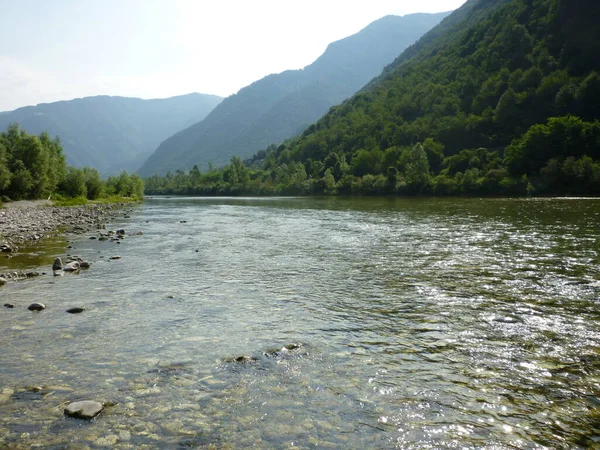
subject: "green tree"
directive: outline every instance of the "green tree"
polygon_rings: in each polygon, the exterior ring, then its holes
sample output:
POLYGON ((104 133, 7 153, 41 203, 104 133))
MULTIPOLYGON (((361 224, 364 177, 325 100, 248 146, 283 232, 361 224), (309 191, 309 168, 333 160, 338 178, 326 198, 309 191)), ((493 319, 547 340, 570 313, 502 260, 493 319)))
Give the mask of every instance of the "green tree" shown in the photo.
POLYGON ((86 190, 86 194, 88 199, 92 200, 96 200, 102 195, 104 187, 103 183, 97 170, 89 167, 85 167, 82 169, 86 190))
POLYGON ((419 194, 424 193, 428 188, 431 180, 429 170, 429 165, 426 152, 422 144, 417 144, 406 151, 406 165, 404 171, 404 178, 410 191, 419 194))
POLYGON ((8 167, 7 156, 7 151, 1 140, 0 142, 0 197, 4 193, 6 188, 10 185, 12 175, 8 167))
POLYGON ((66 176, 60 188, 63 193, 67 196, 73 198, 82 196, 86 196, 87 192, 86 183, 86 177, 84 173, 83 169, 80 169, 72 167, 67 168, 66 176))

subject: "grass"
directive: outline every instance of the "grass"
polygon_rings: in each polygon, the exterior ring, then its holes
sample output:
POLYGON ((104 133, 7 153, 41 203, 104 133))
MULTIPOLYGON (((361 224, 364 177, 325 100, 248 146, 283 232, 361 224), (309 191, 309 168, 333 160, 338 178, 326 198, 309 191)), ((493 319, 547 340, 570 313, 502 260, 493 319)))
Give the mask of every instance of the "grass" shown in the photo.
POLYGON ((66 198, 61 196, 54 200, 54 205, 57 206, 79 206, 88 204, 88 200, 85 196, 81 196, 73 198, 66 198))
POLYGON ((134 197, 126 197, 115 195, 102 197, 94 200, 88 200, 85 196, 81 196, 73 198, 69 198, 58 195, 53 201, 54 206, 80 206, 90 204, 101 204, 124 203, 131 203, 140 202, 141 199, 134 197))
POLYGON ((142 201, 143 200, 137 197, 124 197, 116 195, 112 195, 114 196, 110 196, 99 198, 95 200, 91 201, 91 203, 103 203, 101 204, 108 203, 133 203, 142 201))

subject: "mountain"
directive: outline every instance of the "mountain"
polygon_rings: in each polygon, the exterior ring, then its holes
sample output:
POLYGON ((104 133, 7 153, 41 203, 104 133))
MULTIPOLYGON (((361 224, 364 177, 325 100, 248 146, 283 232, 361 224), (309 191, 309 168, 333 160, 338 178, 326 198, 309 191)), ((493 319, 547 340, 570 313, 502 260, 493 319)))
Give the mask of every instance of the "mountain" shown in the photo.
POLYGON ((88 166, 98 169, 100 173, 109 174, 124 170, 135 171, 144 160, 149 156, 159 143, 177 131, 203 119, 223 98, 215 96, 194 93, 186 95, 163 99, 144 100, 136 98, 101 96, 89 97, 25 107, 12 111, 0 113, 0 131, 12 123, 17 123, 30 134, 38 134, 45 130, 51 135, 60 137, 68 163, 77 167, 88 166))
POLYGON ((305 127, 319 118, 332 106, 339 103, 353 94, 375 76, 407 47, 450 13, 433 14, 414 14, 401 17, 387 16, 370 24, 359 33, 330 44, 322 56, 310 65, 300 70, 292 70, 268 76, 242 89, 238 93, 227 98, 202 121, 176 134, 163 142, 138 171, 143 176, 181 169, 187 169, 195 164, 205 168, 211 163, 218 166, 225 164, 235 155, 245 158, 272 143, 278 143, 303 131, 305 127))
POLYGON ((400 56, 356 95, 332 109, 300 136, 276 148, 254 155, 255 164, 263 160, 262 168, 271 172, 271 179, 285 188, 294 178, 288 168, 303 165, 308 181, 292 192, 334 192, 339 194, 430 193, 441 195, 464 193, 481 194, 569 193, 600 195, 600 57, 600 29, 593 18, 600 16, 600 2, 593 0, 469 0, 400 56))
POLYGON ((147 192, 223 195, 273 194, 278 195, 551 195, 600 195, 600 29, 595 21, 600 15, 600 3, 596 0, 469 0, 405 51, 378 76, 351 98, 334 107, 300 135, 277 146, 270 145, 244 162, 235 157, 225 168, 201 174, 195 169, 169 177, 147 178, 147 192))

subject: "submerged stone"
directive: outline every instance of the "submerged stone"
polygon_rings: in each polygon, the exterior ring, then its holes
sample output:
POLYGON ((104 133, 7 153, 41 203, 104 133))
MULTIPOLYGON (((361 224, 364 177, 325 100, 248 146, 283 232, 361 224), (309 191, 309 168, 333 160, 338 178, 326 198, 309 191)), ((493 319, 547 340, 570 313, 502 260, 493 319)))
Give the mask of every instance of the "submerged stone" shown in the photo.
POLYGON ((47 308, 46 307, 44 304, 36 302, 35 302, 30 305, 29 305, 28 309, 31 311, 40 311, 47 308))
POLYGON ((248 356, 242 355, 236 357, 228 358, 224 361, 227 363, 237 363, 244 364, 256 362, 258 361, 258 359, 252 356, 248 356))
POLYGON ((80 401, 69 404, 64 410, 65 415, 75 418, 82 419, 92 419, 102 412, 105 407, 100 403, 93 401, 85 400, 87 401, 80 401))
POLYGON ((77 314, 85 311, 85 309, 80 307, 74 307, 69 309, 65 312, 72 314, 77 314))
POLYGON ((293 344, 288 344, 280 348, 267 350, 267 351, 263 353, 265 356, 274 358, 275 357, 280 357, 299 349, 303 348, 303 344, 291 343, 293 344))

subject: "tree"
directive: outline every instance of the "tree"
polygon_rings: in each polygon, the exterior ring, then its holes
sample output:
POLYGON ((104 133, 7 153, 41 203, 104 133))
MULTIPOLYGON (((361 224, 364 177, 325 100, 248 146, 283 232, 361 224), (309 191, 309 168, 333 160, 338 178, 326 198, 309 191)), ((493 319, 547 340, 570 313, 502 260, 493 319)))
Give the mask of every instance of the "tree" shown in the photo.
POLYGON ((427 155, 422 144, 417 144, 406 151, 406 160, 407 160, 404 172, 404 177, 410 191, 414 193, 421 194, 425 192, 429 186, 430 182, 429 164, 428 162, 427 155))
POLYGON ((83 170, 76 168, 68 166, 65 179, 61 186, 61 190, 66 196, 74 198, 82 196, 86 196, 87 192, 86 183, 86 178, 83 170))
POLYGON ((97 170, 88 167, 84 167, 83 170, 84 181, 86 188, 86 194, 88 199, 93 200, 98 199, 102 195, 103 191, 103 183, 97 170))
POLYGON ((0 140, 0 196, 9 185, 11 180, 12 174, 8 168, 7 157, 7 151, 2 142, 0 140))

